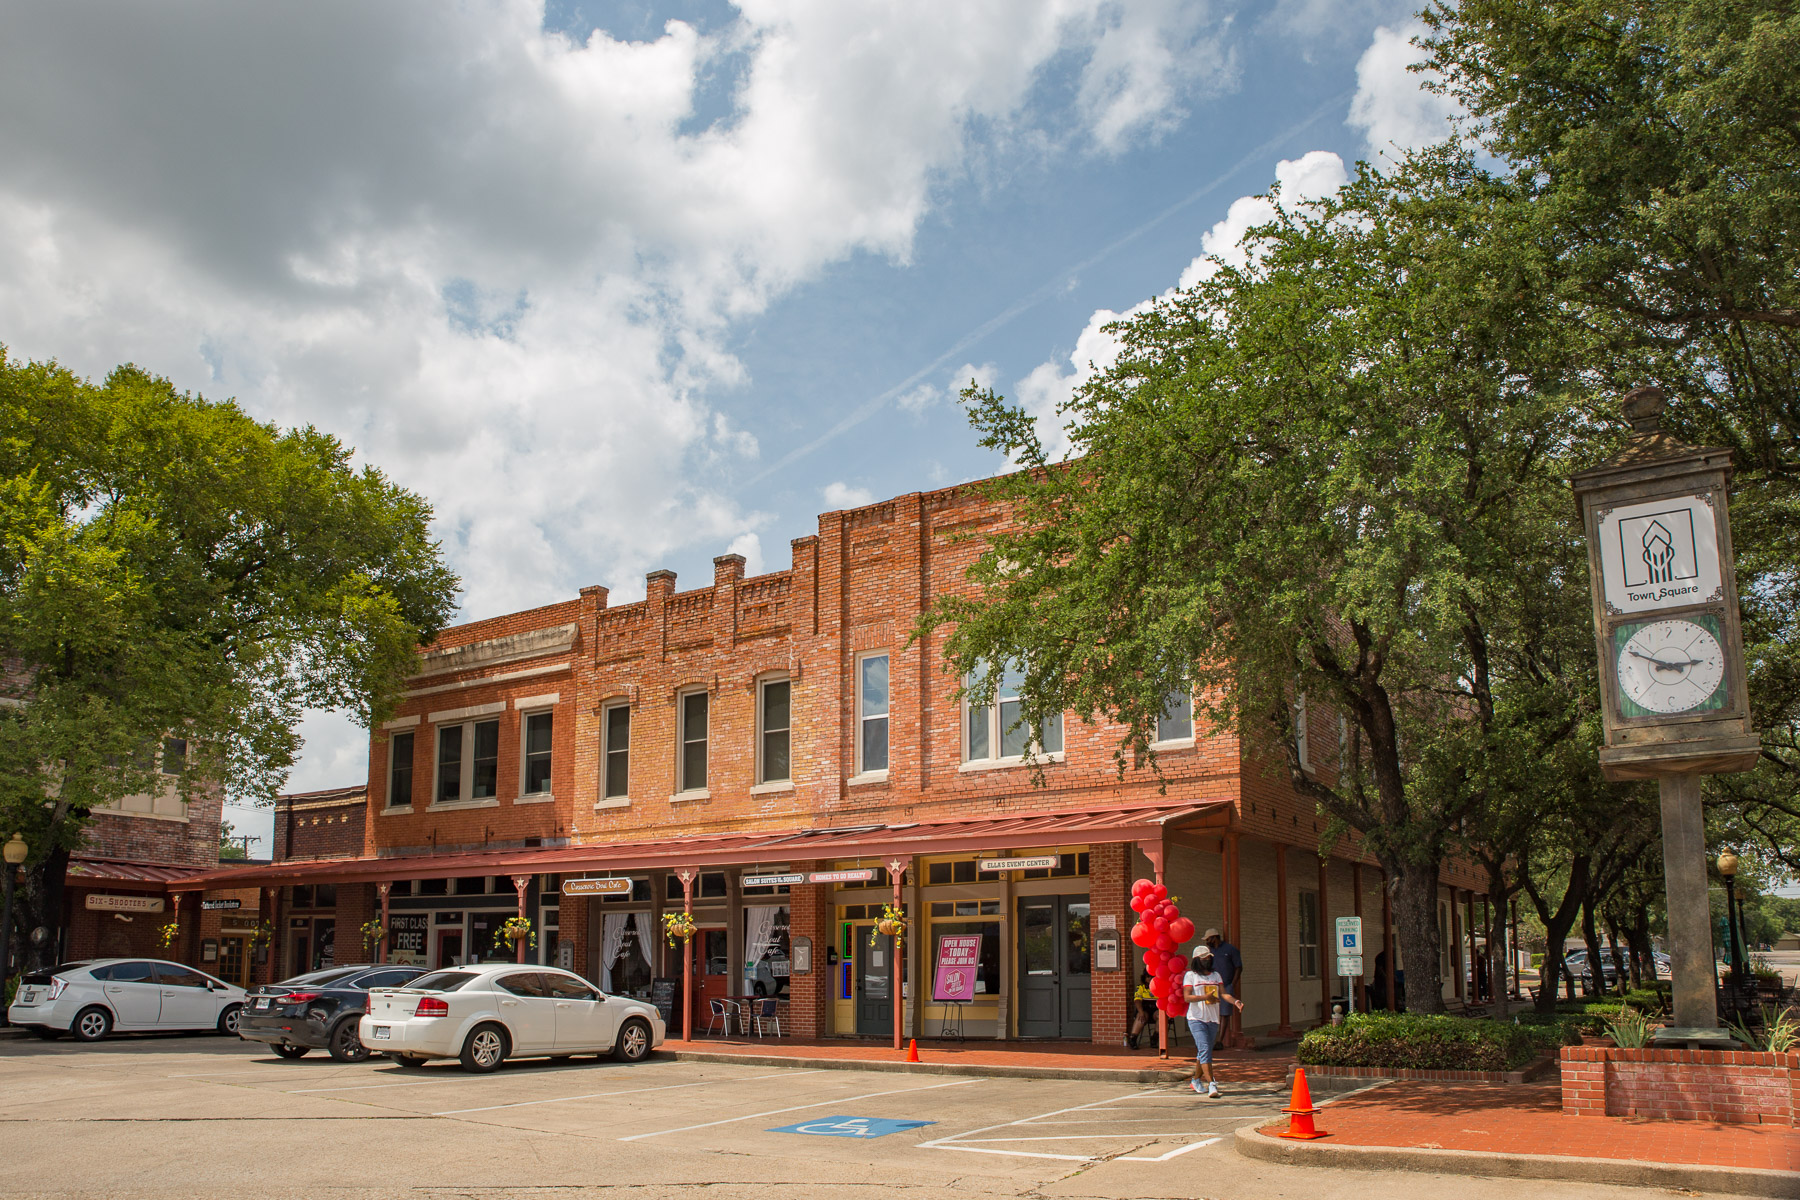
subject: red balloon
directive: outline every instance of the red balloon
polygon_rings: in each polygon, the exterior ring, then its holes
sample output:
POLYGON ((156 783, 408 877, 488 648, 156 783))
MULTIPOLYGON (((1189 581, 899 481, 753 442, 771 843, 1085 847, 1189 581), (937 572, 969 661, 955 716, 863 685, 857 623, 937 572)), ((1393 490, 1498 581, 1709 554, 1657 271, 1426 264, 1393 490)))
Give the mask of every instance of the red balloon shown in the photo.
POLYGON ((1168 995, 1170 991, 1170 983, 1166 978, 1158 976, 1152 979, 1149 987, 1153 994, 1159 998, 1168 995))
POLYGON ((1158 883, 1152 885, 1148 892, 1155 901, 1162 901, 1166 899, 1168 895, 1168 890, 1165 885, 1158 883))
POLYGON ((1153 886, 1152 881, 1145 879, 1137 879, 1132 886, 1131 893, 1134 898, 1144 895, 1153 886))
POLYGON ((1184 974, 1188 967, 1188 960, 1184 955, 1176 954, 1165 958, 1165 962, 1168 966, 1171 974, 1178 976, 1184 974))
POLYGON ((1176 944, 1166 933, 1160 934, 1150 929, 1149 934, 1154 940, 1153 944, 1155 948, 1166 954, 1173 952, 1176 948, 1176 944))
POLYGON ((1141 922, 1133 926, 1130 936, 1135 945, 1148 949, 1156 945, 1157 933, 1149 926, 1141 922))
POLYGON ((1159 933, 1164 933, 1169 931, 1169 922, 1161 916, 1157 916, 1149 922, 1152 928, 1159 933))
POLYGON ((1144 912, 1147 905, 1145 898, 1141 896, 1135 896, 1130 900, 1129 905, 1132 911, 1140 914, 1144 912))
POLYGON ((1143 959, 1145 969, 1153 974, 1157 972, 1164 960, 1164 955, 1160 952, 1153 949, 1145 951, 1143 959))
POLYGON ((1178 916, 1169 922, 1168 933, 1179 942, 1186 942, 1192 938, 1194 931, 1194 923, 1188 918, 1178 916))

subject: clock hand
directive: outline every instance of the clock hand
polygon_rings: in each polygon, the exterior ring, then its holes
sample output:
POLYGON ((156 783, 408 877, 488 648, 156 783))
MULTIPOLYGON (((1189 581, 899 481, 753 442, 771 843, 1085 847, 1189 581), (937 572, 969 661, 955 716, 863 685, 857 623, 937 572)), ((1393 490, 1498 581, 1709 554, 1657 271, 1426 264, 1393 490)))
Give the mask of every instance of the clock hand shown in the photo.
POLYGON ((1703 660, 1695 659, 1689 659, 1673 662, 1642 653, 1634 649, 1627 650, 1631 655, 1652 663, 1654 666, 1669 669, 1677 669, 1699 664, 1703 660))

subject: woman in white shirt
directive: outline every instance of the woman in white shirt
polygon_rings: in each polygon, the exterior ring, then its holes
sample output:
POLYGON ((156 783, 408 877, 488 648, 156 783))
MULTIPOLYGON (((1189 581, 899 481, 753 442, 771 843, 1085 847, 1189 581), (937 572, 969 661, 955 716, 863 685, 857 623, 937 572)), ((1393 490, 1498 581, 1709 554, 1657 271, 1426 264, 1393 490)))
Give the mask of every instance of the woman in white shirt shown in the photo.
POLYGON ((1240 1011, 1244 1008, 1241 1001, 1223 991, 1222 977, 1213 970, 1213 957, 1205 945, 1198 947, 1183 978, 1183 998, 1188 1002, 1187 1019, 1196 1049, 1196 1063, 1191 1085, 1195 1093, 1201 1093, 1201 1081, 1206 1083, 1205 1096, 1218 1099, 1220 1095, 1213 1075, 1212 1051, 1220 1030, 1221 1003, 1230 1003, 1240 1011))

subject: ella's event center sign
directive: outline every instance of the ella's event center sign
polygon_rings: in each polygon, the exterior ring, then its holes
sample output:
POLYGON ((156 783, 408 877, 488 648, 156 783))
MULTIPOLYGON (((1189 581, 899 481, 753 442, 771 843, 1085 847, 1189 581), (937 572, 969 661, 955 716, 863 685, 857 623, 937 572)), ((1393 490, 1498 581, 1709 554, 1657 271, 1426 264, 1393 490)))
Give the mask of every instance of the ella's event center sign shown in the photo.
POLYGON ((933 980, 932 999, 936 1002, 965 1002, 973 999, 977 991, 981 936, 977 935, 942 935, 938 940, 937 957, 933 980))

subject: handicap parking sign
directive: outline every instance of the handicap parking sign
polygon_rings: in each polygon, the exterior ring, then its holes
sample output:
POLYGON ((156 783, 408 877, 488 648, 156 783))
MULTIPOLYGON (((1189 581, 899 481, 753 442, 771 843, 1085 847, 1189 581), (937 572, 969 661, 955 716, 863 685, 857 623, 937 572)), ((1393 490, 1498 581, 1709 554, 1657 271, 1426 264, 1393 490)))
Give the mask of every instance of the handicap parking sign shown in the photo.
POLYGON ((768 1132, 855 1138, 873 1138, 934 1124, 932 1121, 853 1117, 840 1115, 820 1118, 770 1130, 768 1132))

